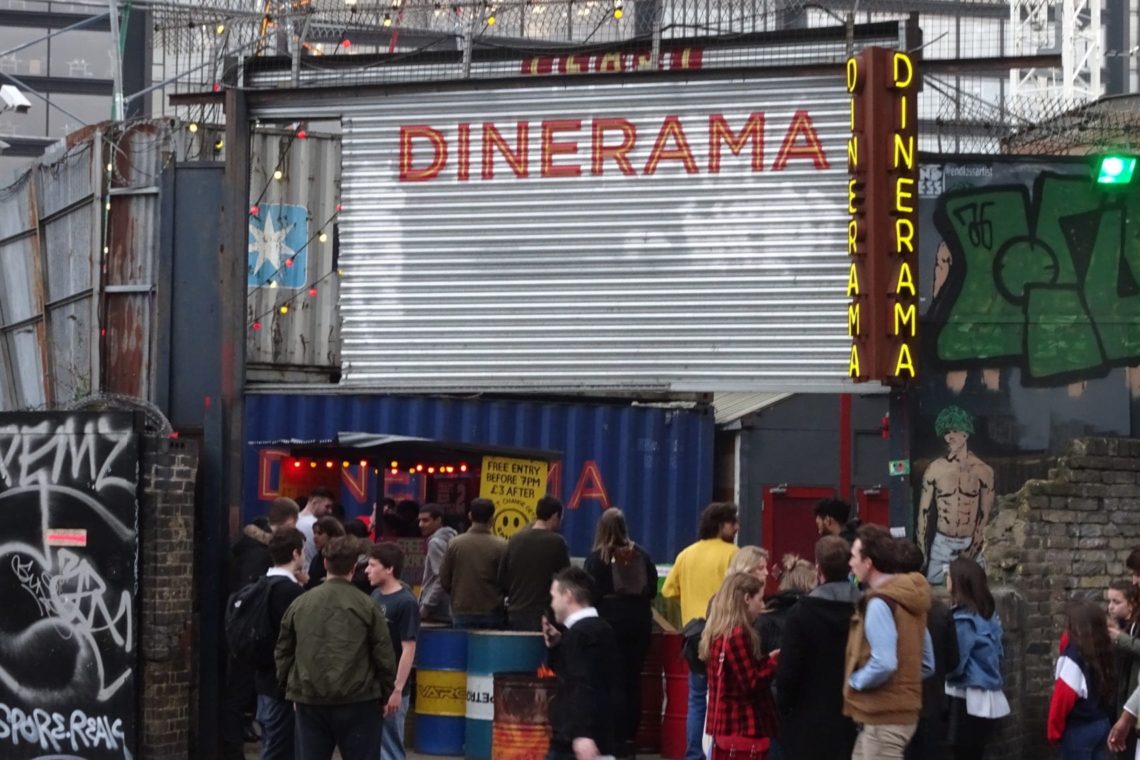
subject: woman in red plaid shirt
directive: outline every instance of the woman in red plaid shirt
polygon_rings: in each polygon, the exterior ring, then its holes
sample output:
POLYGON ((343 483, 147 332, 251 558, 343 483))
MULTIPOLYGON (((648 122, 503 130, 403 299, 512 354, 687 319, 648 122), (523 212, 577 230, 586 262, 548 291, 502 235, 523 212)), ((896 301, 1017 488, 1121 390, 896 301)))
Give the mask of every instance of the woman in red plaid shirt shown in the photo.
POLYGON ((773 738, 777 734, 778 720, 771 687, 775 671, 775 652, 770 656, 762 655, 759 635, 752 623, 763 610, 763 584, 755 575, 741 573, 728 575, 713 600, 707 622, 700 643, 700 657, 708 664, 709 684, 709 702, 706 732, 713 736, 737 736, 759 738, 773 738))

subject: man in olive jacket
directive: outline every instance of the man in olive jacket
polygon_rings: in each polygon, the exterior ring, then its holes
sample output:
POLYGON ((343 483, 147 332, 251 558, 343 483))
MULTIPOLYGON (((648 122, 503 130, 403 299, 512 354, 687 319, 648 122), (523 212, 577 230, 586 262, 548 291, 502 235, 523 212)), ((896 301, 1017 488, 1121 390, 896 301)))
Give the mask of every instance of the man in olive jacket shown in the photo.
POLYGON ((312 760, 328 760, 338 746, 343 760, 375 760, 380 757, 384 711, 395 684, 396 662, 385 616, 370 598, 351 585, 356 560, 368 542, 350 535, 331 540, 322 551, 327 572, 325 583, 295 599, 284 615, 275 652, 277 679, 288 700, 296 704, 295 729, 297 757, 312 760))

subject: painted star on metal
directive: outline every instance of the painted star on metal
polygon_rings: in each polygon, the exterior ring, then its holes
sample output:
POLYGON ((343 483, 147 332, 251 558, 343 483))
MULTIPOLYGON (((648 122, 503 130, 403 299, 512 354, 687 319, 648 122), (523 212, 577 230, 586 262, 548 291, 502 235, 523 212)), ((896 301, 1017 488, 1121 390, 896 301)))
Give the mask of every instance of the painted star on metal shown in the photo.
MULTIPOLYGON (((270 214, 266 219, 263 227, 259 228, 255 225, 251 225, 250 231, 253 238, 248 250, 258 253, 253 269, 255 275, 267 264, 271 265, 274 272, 280 270, 284 260, 296 256, 297 252, 285 243, 285 239, 295 225, 291 224, 281 229, 276 228, 274 215, 270 214)), ((278 224, 282 221, 277 219, 278 224)))

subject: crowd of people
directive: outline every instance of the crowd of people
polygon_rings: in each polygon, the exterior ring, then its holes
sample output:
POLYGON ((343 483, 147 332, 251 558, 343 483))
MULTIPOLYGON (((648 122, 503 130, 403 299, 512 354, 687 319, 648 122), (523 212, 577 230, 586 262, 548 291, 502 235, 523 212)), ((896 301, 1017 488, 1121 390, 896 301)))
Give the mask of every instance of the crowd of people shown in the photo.
MULTIPOLYGON (((493 534, 494 503, 482 498, 470 502, 465 532, 445 524, 441 507, 417 504, 415 523, 427 546, 419 598, 401 578, 405 559, 399 544, 385 539, 411 522, 407 505, 378 504, 370 526, 333 517, 331 495, 316 490, 301 509, 289 498, 272 502, 265 524, 248 526, 234 548, 234 582, 239 588, 266 577, 268 615, 277 641, 272 656, 249 663, 231 661, 228 719, 239 733, 242 707, 236 689, 246 685, 255 692, 262 758, 329 758, 337 747, 344 759, 401 760, 417 638, 422 624, 541 632, 558 682, 551 712, 551 760, 632 757, 641 711, 641 673, 651 640, 658 571, 652 557, 631 536, 622 511, 608 508, 598 522, 594 546, 581 567, 573 567, 560 528, 563 505, 551 496, 538 503, 536 521, 506 540, 493 534)), ((736 545, 739 518, 734 504, 711 503, 700 516, 698 540, 678 553, 662 587, 662 595, 679 600, 689 670, 685 760, 721 760, 747 754, 755 760, 982 758, 1001 720, 1011 713, 1003 688, 1003 628, 984 567, 961 555, 944 568, 945 594, 933 591, 919 546, 878 526, 849 521, 849 505, 828 499, 817 506, 814 562, 788 555, 776 566, 762 547, 736 545)), ((1064 760, 1135 757, 1140 695, 1140 558, 1139 548, 1126 561, 1134 577, 1110 584, 1105 606, 1091 601, 1072 604, 1060 644, 1046 733, 1064 760)))

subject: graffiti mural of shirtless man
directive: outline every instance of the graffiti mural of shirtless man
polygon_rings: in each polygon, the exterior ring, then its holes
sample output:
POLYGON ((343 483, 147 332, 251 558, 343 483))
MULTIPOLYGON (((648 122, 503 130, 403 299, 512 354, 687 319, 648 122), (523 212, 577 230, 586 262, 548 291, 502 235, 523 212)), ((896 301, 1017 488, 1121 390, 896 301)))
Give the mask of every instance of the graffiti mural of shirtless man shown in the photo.
POLYGON ((935 422, 936 433, 947 443, 947 454, 933 461, 923 473, 921 498, 919 506, 917 533, 926 551, 928 581, 940 584, 944 579, 946 566, 960 555, 982 561, 981 553, 984 547, 984 531, 989 521, 994 500, 994 470, 968 450, 967 442, 974 429, 971 414, 956 406, 948 406, 940 412, 935 422))

